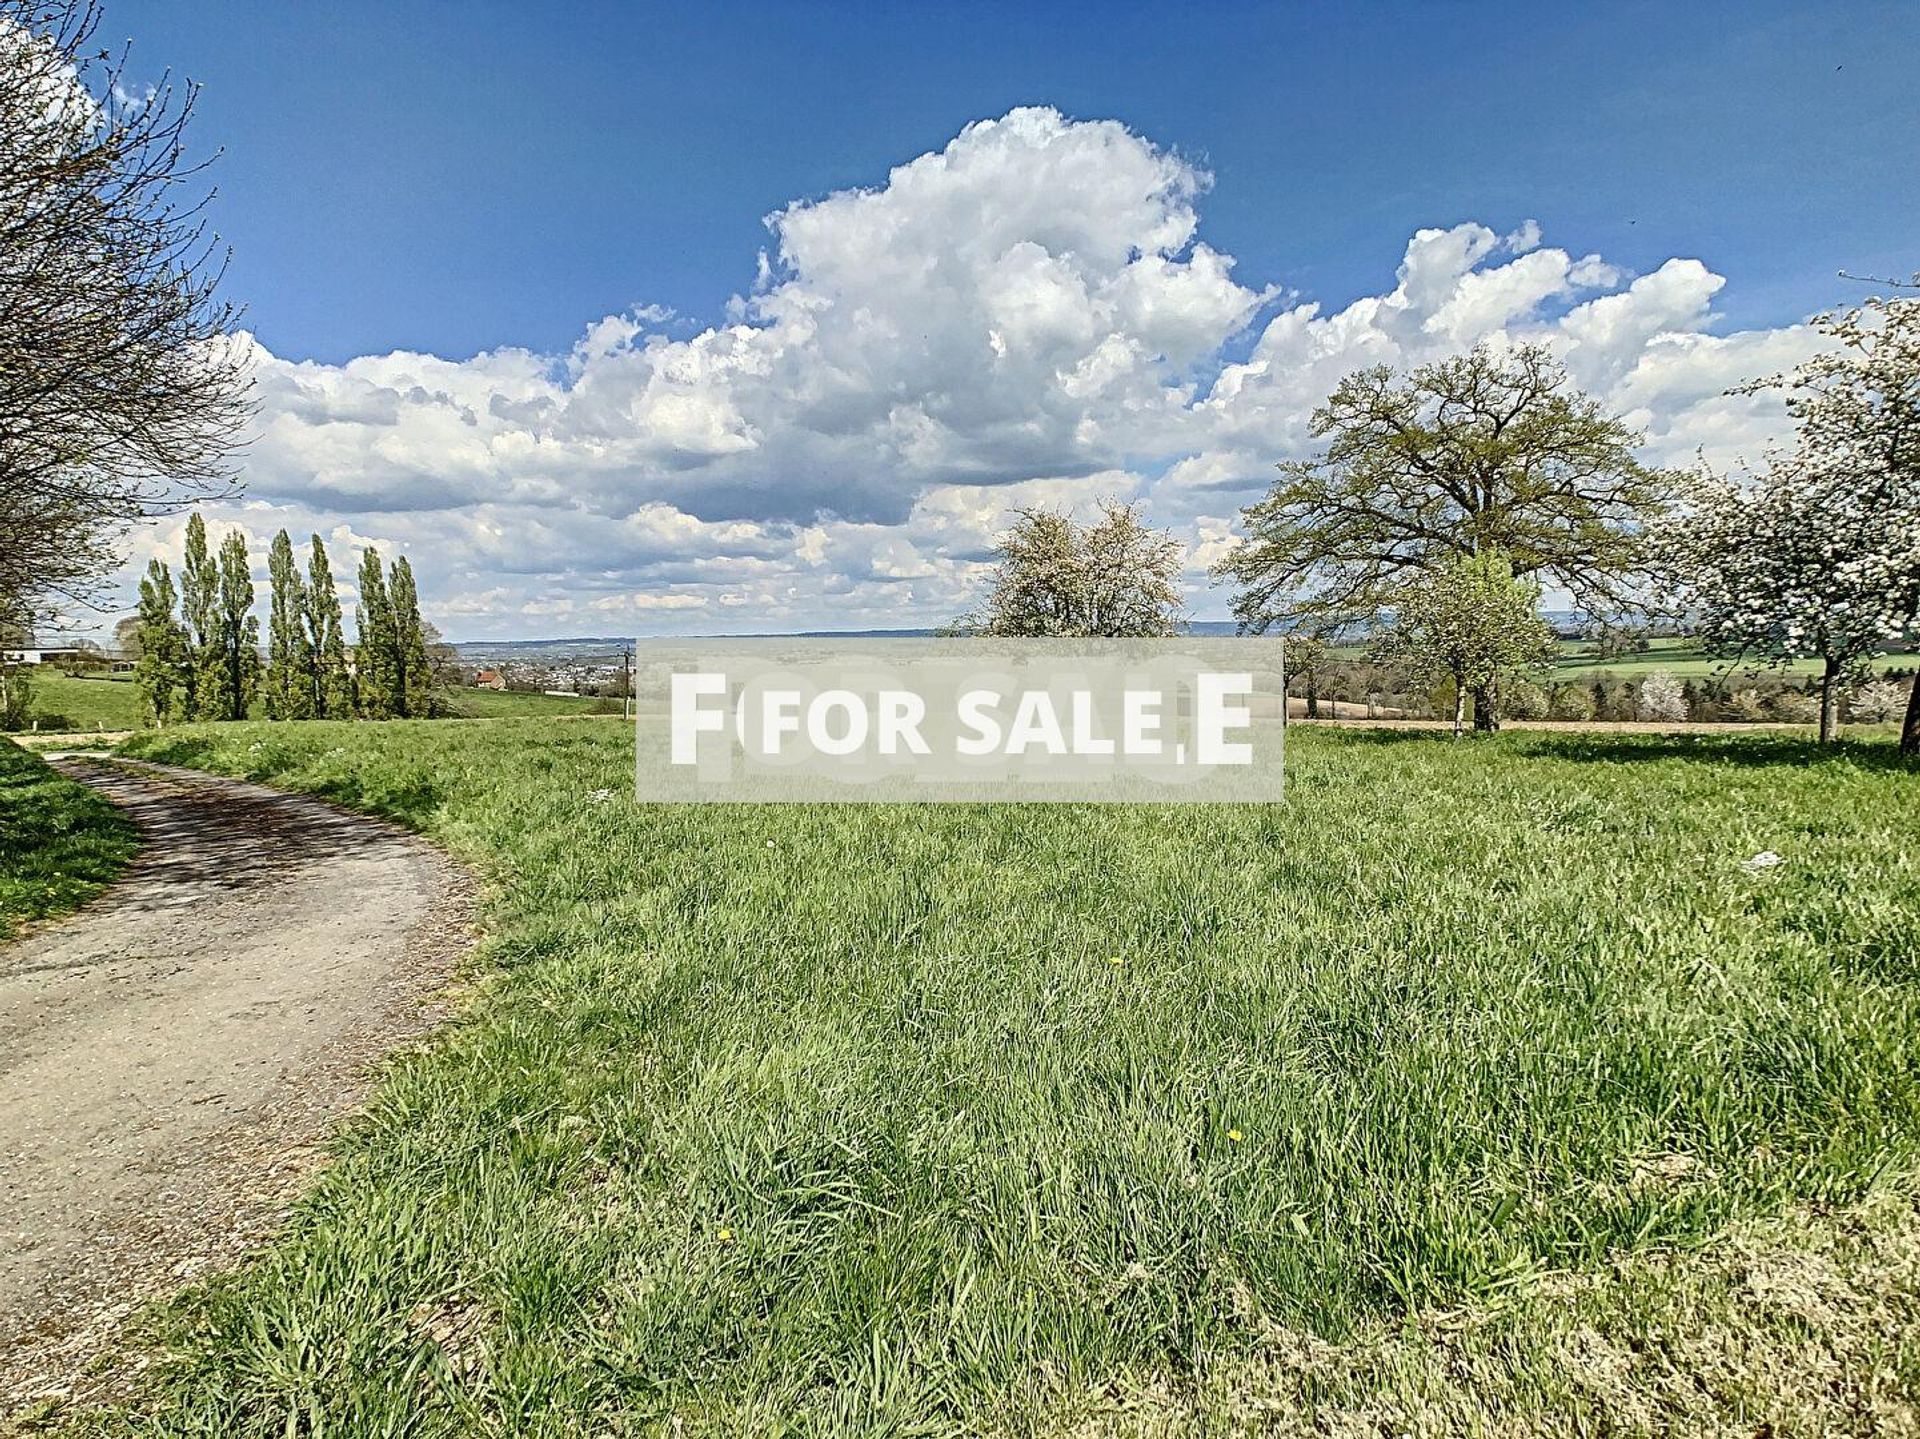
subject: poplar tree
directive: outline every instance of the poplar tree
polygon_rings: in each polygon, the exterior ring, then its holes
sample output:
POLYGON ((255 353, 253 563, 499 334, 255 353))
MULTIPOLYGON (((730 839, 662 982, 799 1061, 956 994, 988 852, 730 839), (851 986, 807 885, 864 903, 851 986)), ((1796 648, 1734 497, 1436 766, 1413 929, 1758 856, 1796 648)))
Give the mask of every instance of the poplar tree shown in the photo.
POLYGON ((308 580, 305 589, 305 626, 310 669, 309 684, 313 714, 321 718, 352 718, 355 711, 354 679, 347 660, 341 609, 328 557, 320 536, 311 535, 308 580))
POLYGON ((408 559, 403 556, 395 560, 391 568, 389 592, 394 625, 395 712, 402 717, 427 717, 430 708, 428 655, 414 577, 408 559))
POLYGON ((140 582, 136 623, 140 653, 135 668, 135 681, 148 721, 158 727, 187 714, 188 683, 191 677, 186 633, 175 615, 176 594, 169 567, 157 558, 150 561, 146 575, 140 582))
POLYGON ((252 612, 255 597, 244 533, 237 529, 228 534, 219 553, 218 634, 218 701, 223 719, 245 720, 252 698, 260 685, 259 622, 252 612))
POLYGON ((219 593, 219 571, 208 549, 204 521, 197 511, 188 518, 180 590, 186 654, 183 713, 190 719, 219 718, 220 659, 217 642, 217 616, 219 593))
POLYGON ((359 574, 358 635, 355 654, 359 714, 368 719, 391 718, 396 709, 395 621, 377 550, 369 546, 364 554, 359 574))
POLYGON ((267 712, 269 719, 292 720, 313 718, 313 657, 306 627, 306 594, 287 530, 282 529, 272 538, 269 556, 270 593, 269 652, 265 690, 267 712))

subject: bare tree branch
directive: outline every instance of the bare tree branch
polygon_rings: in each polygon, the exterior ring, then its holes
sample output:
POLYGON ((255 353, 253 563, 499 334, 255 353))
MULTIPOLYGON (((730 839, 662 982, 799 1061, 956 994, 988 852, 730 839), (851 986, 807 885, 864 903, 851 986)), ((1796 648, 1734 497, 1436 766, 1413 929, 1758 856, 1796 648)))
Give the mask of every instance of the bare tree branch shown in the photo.
POLYGON ((117 557, 116 541, 130 522, 236 492, 231 460, 251 405, 250 362, 234 331, 240 312, 216 293, 224 277, 226 252, 204 223, 212 192, 200 185, 207 161, 190 159, 184 140, 197 92, 164 76, 150 89, 129 83, 126 54, 95 48, 99 11, 89 0, 0 0, 0 618, 20 626, 91 600, 117 557))

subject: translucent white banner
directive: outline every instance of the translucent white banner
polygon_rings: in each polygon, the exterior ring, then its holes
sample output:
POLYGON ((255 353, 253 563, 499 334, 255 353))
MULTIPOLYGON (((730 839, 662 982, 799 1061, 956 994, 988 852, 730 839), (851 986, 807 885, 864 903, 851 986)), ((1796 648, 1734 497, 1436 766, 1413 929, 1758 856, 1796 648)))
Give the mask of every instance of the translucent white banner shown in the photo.
POLYGON ((1281 799, 1285 719, 1281 641, 1270 638, 1187 638, 1129 641, 1087 641, 823 637, 641 641, 635 656, 637 795, 642 802, 1271 802, 1281 799))

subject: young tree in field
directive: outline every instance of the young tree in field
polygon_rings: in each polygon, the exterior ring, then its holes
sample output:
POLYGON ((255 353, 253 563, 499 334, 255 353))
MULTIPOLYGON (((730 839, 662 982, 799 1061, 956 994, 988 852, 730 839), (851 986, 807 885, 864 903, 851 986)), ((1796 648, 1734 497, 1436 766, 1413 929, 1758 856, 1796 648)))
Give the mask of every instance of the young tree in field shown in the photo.
POLYGON ((1291 676, 1296 676, 1303 680, 1306 718, 1317 719, 1319 715, 1320 676, 1329 661, 1329 646, 1322 637, 1304 633, 1287 635, 1284 652, 1286 672, 1291 676))
MULTIPOLYGON (((1788 374, 1756 382, 1745 390, 1782 390, 1798 431, 1791 464, 1801 485, 1824 498, 1801 509, 1799 523, 1822 528, 1831 516, 1833 544, 1861 574, 1870 569, 1895 588, 1881 597, 1900 610, 1897 575, 1903 563, 1899 547, 1908 542, 1913 518, 1920 515, 1920 298, 1873 299, 1858 307, 1820 317, 1815 325, 1837 343, 1788 374)), ((1900 741, 1903 752, 1920 754, 1920 674, 1915 674, 1900 741)))
POLYGON ((320 536, 312 535, 307 581, 304 588, 306 649, 310 664, 309 687, 313 715, 319 718, 352 718, 356 711, 354 680, 347 658, 341 609, 326 550, 320 536))
POLYGON ((1002 637, 1134 638, 1177 634, 1183 616, 1177 585, 1185 553, 1177 539, 1142 525, 1132 505, 1102 501, 1100 521, 1083 526, 1062 512, 1039 508, 1016 510, 1014 525, 998 539, 999 561, 983 616, 962 623, 971 633, 1002 637))
POLYGON ((438 628, 430 622, 423 621, 421 628, 423 644, 427 658, 429 687, 433 691, 442 692, 462 684, 462 667, 457 649, 453 644, 446 642, 438 628))
POLYGON ((24 663, 10 663, 0 655, 0 732, 13 732, 25 730, 31 722, 32 696, 32 666, 24 663))
POLYGON ((197 512, 189 516, 186 529, 180 587, 182 620, 187 648, 183 714, 191 720, 223 718, 220 696, 222 667, 218 619, 220 588, 219 569, 209 551, 203 518, 197 512))
POLYGON ((1456 555, 1403 586, 1392 602, 1393 624, 1376 646, 1383 657, 1402 659, 1431 678, 1452 681, 1453 733, 1457 739, 1463 731, 1468 694, 1490 696, 1489 703, 1496 703, 1501 677, 1547 668, 1558 658, 1558 642, 1537 611, 1540 589, 1538 583, 1516 577, 1503 551, 1488 548, 1472 555, 1456 555))
MULTIPOLYGON (((1417 367, 1403 376, 1382 365, 1347 376, 1312 417, 1312 434, 1329 442, 1321 458, 1282 463, 1282 479, 1265 498, 1243 512, 1247 535, 1215 571, 1241 586, 1233 608, 1243 628, 1260 633, 1275 625, 1324 631, 1376 622, 1410 581, 1487 550, 1502 550, 1516 575, 1552 582, 1572 593, 1577 605, 1605 618, 1631 606, 1650 557, 1645 527, 1666 509, 1677 487, 1674 476, 1642 466, 1633 455, 1641 437, 1571 385, 1560 365, 1541 347, 1500 352, 1483 345, 1462 356, 1417 367)), ((1475 723, 1492 723, 1495 707, 1480 695, 1475 723)))
POLYGON ((368 719, 391 719, 397 708, 396 626, 378 552, 370 545, 365 552, 360 570, 355 665, 359 714, 368 719))
POLYGON ((1872 659, 1913 632, 1920 601, 1920 510, 1875 504, 1876 489, 1856 484, 1852 475, 1825 476, 1783 459, 1746 491, 1728 481, 1703 478, 1695 505, 1673 536, 1673 572, 1694 612, 1703 644, 1712 653, 1779 666, 1806 659, 1819 661, 1819 739, 1829 742, 1837 731, 1840 697, 1847 687, 1870 676, 1872 659))
POLYGON ((138 654, 135 667, 135 680, 148 721, 158 727, 188 715, 188 684, 192 673, 186 632, 175 615, 176 595, 168 565, 156 558, 150 561, 146 576, 140 581, 136 639, 138 654))
POLYGON ((288 532, 281 528, 271 542, 269 556, 270 600, 267 667, 264 687, 267 716, 274 720, 295 720, 314 717, 313 689, 314 665, 306 627, 307 598, 288 532))
POLYGON ((394 627, 394 677, 395 711, 401 717, 426 717, 430 712, 430 676, 426 642, 414 578, 408 558, 401 556, 394 561, 390 572, 389 595, 394 627))
POLYGON ((253 611, 255 596, 245 535, 237 529, 229 532, 220 549, 217 624, 218 681, 216 693, 220 719, 244 720, 260 684, 259 625, 253 611))
POLYGON ((198 172, 184 145, 196 91, 163 83, 156 93, 124 76, 125 54, 103 49, 95 33, 100 11, 87 0, 0 0, 0 615, 25 622, 89 597, 113 564, 116 533, 133 521, 231 488, 225 460, 247 414, 250 371, 246 349, 230 337, 236 312, 214 296, 225 261, 204 227, 198 172))

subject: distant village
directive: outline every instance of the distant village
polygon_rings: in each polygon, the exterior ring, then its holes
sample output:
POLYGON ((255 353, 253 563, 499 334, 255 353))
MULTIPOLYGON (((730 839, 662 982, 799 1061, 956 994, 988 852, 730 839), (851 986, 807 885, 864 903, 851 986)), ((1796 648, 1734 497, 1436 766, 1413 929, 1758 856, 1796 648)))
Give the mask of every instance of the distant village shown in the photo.
POLYGON ((618 698, 628 695, 632 662, 627 654, 610 656, 571 657, 560 659, 497 659, 490 662, 467 662, 463 655, 457 669, 458 684, 470 687, 498 691, 532 692, 618 698))

